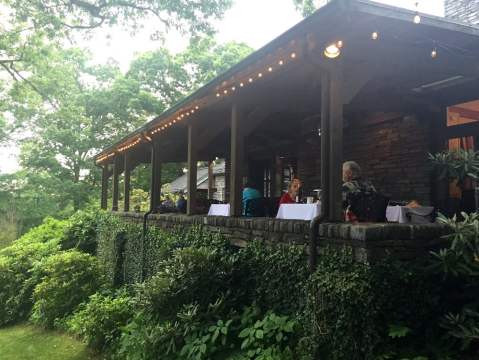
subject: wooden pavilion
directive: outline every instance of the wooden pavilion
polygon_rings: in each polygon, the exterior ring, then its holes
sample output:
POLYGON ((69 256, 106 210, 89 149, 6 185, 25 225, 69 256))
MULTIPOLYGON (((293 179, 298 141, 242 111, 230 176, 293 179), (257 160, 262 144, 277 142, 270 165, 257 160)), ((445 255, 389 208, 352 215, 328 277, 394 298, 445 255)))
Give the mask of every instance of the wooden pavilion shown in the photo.
MULTIPOLYGON (((198 161, 210 161, 218 157, 226 159, 227 196, 233 217, 241 215, 241 195, 244 178, 253 178, 262 183, 265 196, 273 197, 280 193, 286 168, 304 181, 305 192, 320 187, 323 191, 322 210, 330 221, 340 221, 342 217, 341 168, 343 160, 356 160, 380 190, 395 199, 417 199, 425 203, 434 203, 436 196, 427 161, 427 153, 445 149, 449 139, 479 135, 479 122, 473 121, 447 127, 447 107, 479 99, 479 28, 437 17, 363 0, 334 0, 291 29, 204 86, 164 113, 95 156, 95 163, 103 168, 101 207, 106 209, 109 178, 113 176, 112 209, 118 211, 120 175, 124 173, 124 210, 129 211, 130 173, 139 164, 151 163, 151 211, 159 208, 162 164, 166 162, 188 162, 188 215, 195 215, 196 174, 198 161)), ((458 105, 455 109, 479 120, 479 111, 458 105)))

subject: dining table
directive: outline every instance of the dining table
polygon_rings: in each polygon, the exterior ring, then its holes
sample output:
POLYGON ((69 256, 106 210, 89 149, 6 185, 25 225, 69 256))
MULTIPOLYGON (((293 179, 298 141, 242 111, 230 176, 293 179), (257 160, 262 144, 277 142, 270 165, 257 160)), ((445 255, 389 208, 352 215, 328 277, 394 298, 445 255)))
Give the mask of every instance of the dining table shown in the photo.
POLYGON ((278 219, 301 220, 310 221, 321 214, 321 205, 320 201, 315 203, 307 204, 298 203, 286 204, 281 204, 278 211, 276 218, 278 219))
POLYGON ((211 205, 208 212, 208 216, 230 216, 230 204, 211 204, 211 205))
POLYGON ((410 223, 427 223, 432 222, 432 215, 434 211, 434 207, 428 206, 410 207, 398 205, 393 206, 387 206, 386 213, 386 218, 388 222, 394 222, 403 224, 410 223))

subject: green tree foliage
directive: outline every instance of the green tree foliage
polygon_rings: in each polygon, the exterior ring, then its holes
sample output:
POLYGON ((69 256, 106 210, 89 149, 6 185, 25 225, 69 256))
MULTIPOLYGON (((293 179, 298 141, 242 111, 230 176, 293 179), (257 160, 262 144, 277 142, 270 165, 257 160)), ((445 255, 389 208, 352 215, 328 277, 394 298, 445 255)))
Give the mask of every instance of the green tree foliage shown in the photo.
POLYGON ((300 11, 303 16, 306 17, 312 14, 317 8, 317 1, 313 0, 293 0, 293 2, 297 10, 300 11))
MULTIPOLYGON (((122 74, 115 63, 98 66, 89 65, 89 54, 79 49, 63 49, 50 45, 43 45, 39 54, 34 56, 25 64, 22 70, 29 73, 28 82, 20 81, 14 82, 6 95, 5 110, 14 119, 8 129, 11 137, 21 145, 20 163, 26 171, 0 179, 0 192, 5 192, 5 201, 10 204, 20 198, 30 198, 38 204, 25 203, 28 208, 39 216, 33 216, 22 210, 17 210, 19 226, 18 231, 39 223, 45 215, 63 213, 67 215, 89 203, 92 197, 97 196, 100 174, 90 157, 109 143, 117 140, 168 108, 189 92, 235 63, 251 51, 246 45, 234 43, 218 45, 210 38, 198 38, 183 52, 174 56, 165 49, 141 55, 134 61, 126 74, 122 74)), ((133 186, 139 184, 144 191, 149 189, 149 170, 139 168, 133 175, 133 186)), ((171 164, 164 168, 164 180, 171 181, 181 174, 182 164, 171 164)))

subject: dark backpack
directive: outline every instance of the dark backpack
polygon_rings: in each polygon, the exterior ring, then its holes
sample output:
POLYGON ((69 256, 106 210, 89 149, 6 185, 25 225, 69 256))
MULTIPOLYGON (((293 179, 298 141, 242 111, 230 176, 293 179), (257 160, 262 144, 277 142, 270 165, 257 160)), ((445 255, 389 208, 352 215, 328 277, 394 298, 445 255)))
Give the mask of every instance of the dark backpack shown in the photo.
POLYGON ((359 191, 357 192, 351 192, 347 194, 347 202, 351 210, 358 220, 360 222, 386 222, 386 210, 389 200, 387 197, 377 192, 372 191, 368 192, 359 191))

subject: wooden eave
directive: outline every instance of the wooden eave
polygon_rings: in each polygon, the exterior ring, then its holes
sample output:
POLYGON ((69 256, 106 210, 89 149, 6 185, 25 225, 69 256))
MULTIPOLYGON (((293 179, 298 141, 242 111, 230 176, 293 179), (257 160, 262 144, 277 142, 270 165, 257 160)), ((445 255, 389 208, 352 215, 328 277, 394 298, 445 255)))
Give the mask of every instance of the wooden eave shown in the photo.
MULTIPOLYGON (((281 50, 286 56, 291 48, 301 54, 301 62, 308 56, 309 49, 308 36, 313 33, 320 49, 329 42, 335 41, 335 34, 343 36, 347 32, 354 38, 355 28, 366 27, 356 19, 363 17, 368 19, 367 26, 372 26, 376 23, 385 27, 390 23, 398 28, 405 28, 406 23, 410 27, 415 12, 408 10, 364 0, 336 0, 323 7, 259 50, 253 53, 241 62, 196 91, 162 114, 117 142, 102 151, 94 157, 95 162, 110 154, 110 158, 104 158, 107 163, 112 161, 118 149, 140 139, 143 135, 158 127, 168 119, 194 106, 202 99, 210 99, 207 105, 201 108, 200 112, 220 109, 231 103, 238 95, 236 94, 211 100, 215 93, 223 90, 226 84, 231 84, 239 75, 257 72, 258 67, 264 69, 265 59, 281 50)), ((449 40, 454 39, 460 48, 470 51, 478 51, 479 28, 463 24, 436 16, 421 14, 421 24, 415 29, 425 35, 436 34, 449 40)), ((280 78, 282 70, 269 75, 271 79, 280 78)), ((361 54, 351 53, 352 58, 361 61, 361 54)), ((418 42, 417 47, 426 47, 431 45, 418 42)), ((185 122, 177 123, 172 127, 182 127, 185 122)), ((187 120, 196 121, 197 113, 187 120)), ((166 130, 168 138, 173 128, 166 130)), ((404 31, 410 38, 414 33, 404 31)), ((466 59, 462 62, 472 62, 472 60, 466 59)), ((138 147, 144 146, 142 142, 138 147)), ((163 142, 163 137, 158 140, 163 142)))

